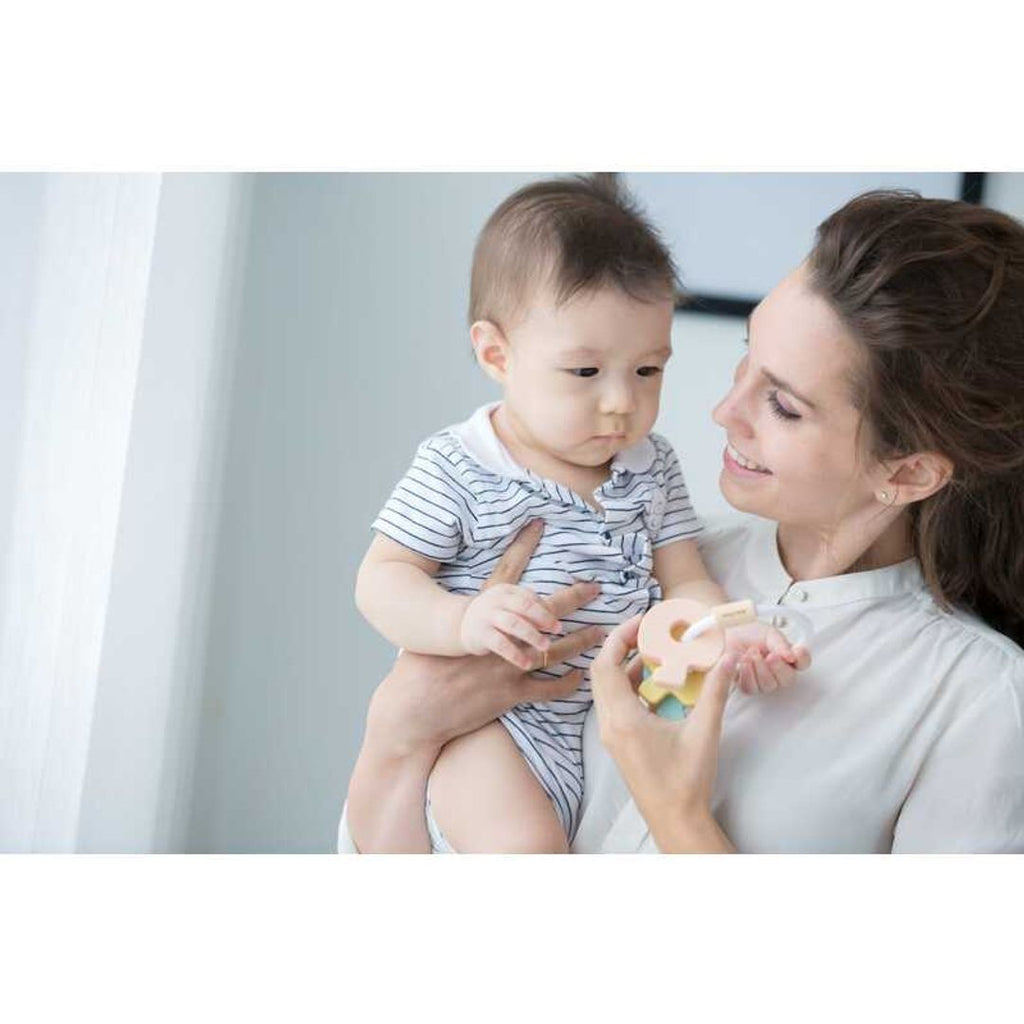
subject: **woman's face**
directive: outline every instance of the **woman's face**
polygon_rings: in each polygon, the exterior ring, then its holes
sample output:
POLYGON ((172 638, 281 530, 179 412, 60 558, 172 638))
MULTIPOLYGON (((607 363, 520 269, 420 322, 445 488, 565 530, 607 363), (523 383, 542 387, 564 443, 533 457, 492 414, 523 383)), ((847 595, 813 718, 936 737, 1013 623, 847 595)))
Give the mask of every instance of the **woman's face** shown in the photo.
POLYGON ((735 508, 787 524, 831 531, 873 503, 884 478, 882 468, 864 455, 857 431, 861 418, 851 399, 849 380, 859 354, 857 345, 826 301, 809 289, 803 265, 783 280, 754 310, 748 324, 748 352, 737 367, 732 388, 714 410, 713 419, 728 433, 719 487, 735 508))

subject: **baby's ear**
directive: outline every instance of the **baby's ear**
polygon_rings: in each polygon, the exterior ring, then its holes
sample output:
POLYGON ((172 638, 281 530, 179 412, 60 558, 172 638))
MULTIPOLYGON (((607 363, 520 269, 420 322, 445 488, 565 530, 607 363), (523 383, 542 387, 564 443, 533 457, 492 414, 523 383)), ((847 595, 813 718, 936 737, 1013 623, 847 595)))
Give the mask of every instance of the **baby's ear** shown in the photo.
POLYGON ((504 383, 507 371, 509 350, 508 342, 500 328, 491 321, 481 320, 473 323, 470 329, 470 338, 478 364, 490 377, 500 383, 504 383))

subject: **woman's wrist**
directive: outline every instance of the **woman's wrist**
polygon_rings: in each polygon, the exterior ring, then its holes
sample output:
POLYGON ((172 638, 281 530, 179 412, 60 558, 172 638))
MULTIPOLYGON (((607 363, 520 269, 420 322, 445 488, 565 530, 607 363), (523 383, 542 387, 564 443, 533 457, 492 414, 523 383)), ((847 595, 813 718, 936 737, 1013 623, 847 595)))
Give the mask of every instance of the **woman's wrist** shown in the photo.
POLYGON ((710 812, 683 812, 675 810, 670 813, 659 813, 654 821, 647 819, 655 845, 661 853, 735 853, 735 848, 710 812))
POLYGON ((352 840, 359 851, 365 853, 406 852, 424 852, 429 849, 424 813, 427 782, 440 747, 425 743, 412 744, 385 742, 368 731, 351 777, 348 792, 347 822, 352 840))

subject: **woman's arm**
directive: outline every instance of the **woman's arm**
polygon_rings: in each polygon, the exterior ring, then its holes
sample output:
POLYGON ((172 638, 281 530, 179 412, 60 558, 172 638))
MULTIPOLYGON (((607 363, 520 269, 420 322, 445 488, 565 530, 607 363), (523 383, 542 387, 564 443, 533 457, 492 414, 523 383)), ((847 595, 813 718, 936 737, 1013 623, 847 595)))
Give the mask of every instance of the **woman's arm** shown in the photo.
POLYGON ((707 675, 698 702, 684 723, 663 720, 644 708, 634 692, 642 671, 638 657, 627 667, 624 659, 634 649, 640 620, 639 615, 620 625, 610 634, 591 669, 591 681, 602 741, 616 762, 660 852, 718 853, 736 851, 711 814, 711 800, 716 774, 722 716, 737 664, 735 655, 727 652, 707 675))
MULTIPOLYGON (((403 654, 377 689, 371 701, 363 743, 349 784, 347 818, 351 838, 361 852, 426 852, 429 848, 424 819, 426 782, 435 760, 444 742, 489 723, 517 703, 550 700, 572 694, 582 679, 578 670, 558 679, 536 677, 496 656, 450 658, 403 654)), ((492 574, 487 586, 518 581, 542 533, 543 523, 527 527, 505 553, 492 574)), ((598 644, 603 634, 599 627, 586 627, 554 642, 548 653, 548 663, 553 665, 567 660, 598 644)), ((579 583, 544 599, 554 616, 561 618, 589 602, 600 591, 597 584, 579 583)), ((534 652, 532 666, 539 667, 542 657, 534 652)))

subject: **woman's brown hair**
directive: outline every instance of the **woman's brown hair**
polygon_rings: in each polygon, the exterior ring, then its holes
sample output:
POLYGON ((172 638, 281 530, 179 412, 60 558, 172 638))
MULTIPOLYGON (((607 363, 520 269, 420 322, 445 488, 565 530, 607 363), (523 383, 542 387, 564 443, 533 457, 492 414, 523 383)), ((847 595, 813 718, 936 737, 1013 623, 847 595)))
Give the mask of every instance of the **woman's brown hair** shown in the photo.
POLYGON ((914 193, 879 191, 857 197, 820 224, 809 262, 812 286, 827 299, 862 346, 865 357, 854 381, 854 396, 870 432, 872 455, 884 459, 919 451, 941 452, 954 466, 951 480, 935 494, 909 507, 914 548, 931 591, 942 607, 956 604, 969 610, 1024 647, 1024 225, 997 211, 961 202, 923 198, 914 193))

